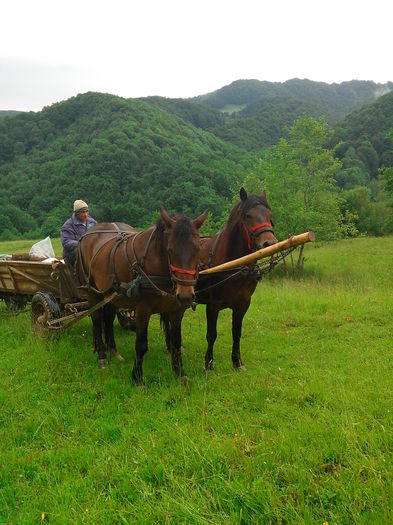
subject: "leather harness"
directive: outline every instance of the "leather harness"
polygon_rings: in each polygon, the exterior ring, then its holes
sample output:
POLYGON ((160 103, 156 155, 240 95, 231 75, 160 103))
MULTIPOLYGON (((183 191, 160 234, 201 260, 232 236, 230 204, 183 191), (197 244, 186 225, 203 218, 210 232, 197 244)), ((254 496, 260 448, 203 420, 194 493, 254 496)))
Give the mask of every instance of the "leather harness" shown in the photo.
POLYGON ((166 288, 172 284, 172 289, 174 283, 186 286, 195 286, 197 281, 197 270, 188 270, 173 266, 168 255, 168 261, 170 277, 155 276, 151 276, 145 273, 144 264, 153 238, 156 231, 156 227, 153 228, 145 246, 140 260, 138 260, 135 250, 135 241, 143 232, 132 232, 121 230, 116 223, 110 223, 114 226, 115 230, 102 230, 92 231, 88 230, 81 238, 78 244, 77 253, 77 259, 79 268, 81 269, 87 290, 91 290, 97 293, 104 294, 111 290, 118 290, 123 292, 131 283, 119 283, 116 273, 114 260, 117 250, 122 243, 123 245, 123 255, 128 267, 129 272, 138 276, 142 277, 144 284, 151 288, 160 295, 172 295, 165 291, 155 284, 155 281, 166 288), (110 289, 103 291, 98 290, 91 284, 91 269, 93 261, 102 250, 112 241, 115 241, 111 249, 109 263, 112 283, 110 289), (116 234, 108 239, 102 239, 92 256, 87 273, 84 266, 81 251, 81 241, 85 236, 93 234, 100 236, 100 234, 116 234), (184 280, 176 276, 174 272, 196 276, 193 280, 184 280), (132 238, 130 248, 133 261, 131 261, 127 253, 127 242, 132 238))

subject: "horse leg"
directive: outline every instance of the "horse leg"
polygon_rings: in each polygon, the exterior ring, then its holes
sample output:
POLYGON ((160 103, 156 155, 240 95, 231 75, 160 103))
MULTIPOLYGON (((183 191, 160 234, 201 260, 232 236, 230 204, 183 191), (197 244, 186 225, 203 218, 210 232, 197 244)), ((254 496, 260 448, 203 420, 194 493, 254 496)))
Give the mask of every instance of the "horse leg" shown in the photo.
POLYGON ((118 351, 117 352, 114 336, 113 325, 116 314, 116 310, 113 305, 107 304, 104 308, 104 328, 105 340, 107 348, 111 356, 122 362, 124 359, 118 351))
POLYGON ((136 336, 135 347, 136 355, 133 368, 132 375, 132 381, 134 385, 143 385, 143 375, 142 370, 143 358, 148 349, 147 339, 148 333, 148 327, 150 315, 140 313, 140 309, 137 309, 136 316, 136 336))
POLYGON ((219 310, 215 307, 211 305, 207 304, 206 306, 206 310, 207 330, 206 337, 208 345, 207 350, 205 356, 205 370, 213 370, 213 349, 217 336, 217 322, 219 310))
POLYGON ((169 318, 168 314, 164 313, 160 313, 160 326, 164 333, 167 352, 171 354, 171 346, 170 329, 170 325, 169 318))
POLYGON ((172 368, 176 376, 180 378, 183 382, 187 381, 187 377, 184 371, 182 362, 181 337, 181 324, 184 313, 185 312, 181 312, 171 319, 169 321, 169 335, 171 355, 172 364, 172 368))
POLYGON ((102 308, 92 313, 93 331, 93 336, 94 350, 98 355, 98 366, 103 369, 107 366, 108 362, 106 355, 106 351, 105 346, 102 339, 102 323, 103 315, 102 308))
POLYGON ((246 313, 250 304, 250 300, 248 302, 240 305, 232 310, 232 336, 233 340, 232 353, 232 360, 234 368, 238 370, 246 370, 246 368, 243 364, 241 359, 240 350, 240 341, 242 330, 242 324, 244 316, 246 313))

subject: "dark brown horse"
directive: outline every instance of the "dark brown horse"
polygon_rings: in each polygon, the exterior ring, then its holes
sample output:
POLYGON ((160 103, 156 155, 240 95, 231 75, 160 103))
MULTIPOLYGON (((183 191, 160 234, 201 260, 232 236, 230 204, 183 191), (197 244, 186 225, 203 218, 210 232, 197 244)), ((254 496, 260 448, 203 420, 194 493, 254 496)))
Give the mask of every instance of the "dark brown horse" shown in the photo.
MULTIPOLYGON (((240 202, 231 210, 228 220, 220 231, 212 237, 201 238, 200 265, 203 269, 218 265, 241 257, 261 248, 269 246, 277 242, 273 229, 272 213, 266 198, 265 190, 260 196, 254 195, 248 196, 245 190, 241 187, 240 194, 240 202)), ((197 303, 206 304, 207 332, 206 336, 208 345, 205 357, 205 367, 207 371, 213 369, 213 349, 217 336, 217 322, 219 311, 228 308, 232 309, 232 362, 235 369, 245 369, 241 359, 240 350, 240 342, 243 318, 247 311, 260 276, 257 266, 251 265, 246 267, 199 277, 196 289, 197 303)), ((170 324, 164 314, 162 318, 168 347, 168 331, 170 324)))
POLYGON ((148 325, 150 317, 153 313, 164 313, 170 321, 171 325, 169 336, 171 345, 173 370, 177 376, 184 377, 180 348, 181 342, 181 322, 186 308, 192 305, 195 299, 195 288, 200 247, 198 230, 207 216, 207 210, 199 217, 193 221, 183 216, 170 217, 165 211, 161 209, 161 217, 156 226, 139 233, 128 225, 117 223, 105 223, 96 225, 83 236, 79 244, 77 262, 77 270, 80 281, 86 284, 89 306, 92 307, 114 292, 119 292, 109 303, 92 314, 94 348, 98 355, 98 363, 101 368, 107 365, 106 346, 111 354, 122 359, 117 352, 113 332, 113 322, 117 309, 136 309, 136 340, 135 345, 136 355, 132 375, 132 379, 135 384, 142 384, 142 369, 143 357, 148 348, 147 341, 148 325), (104 328, 106 347, 102 340, 102 328, 104 328))

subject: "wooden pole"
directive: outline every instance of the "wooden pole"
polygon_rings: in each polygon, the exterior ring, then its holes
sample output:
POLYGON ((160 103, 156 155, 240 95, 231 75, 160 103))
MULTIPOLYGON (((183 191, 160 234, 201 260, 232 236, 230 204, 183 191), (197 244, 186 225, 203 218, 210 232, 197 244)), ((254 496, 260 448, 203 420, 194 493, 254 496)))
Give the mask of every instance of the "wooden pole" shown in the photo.
POLYGON ((283 250, 310 242, 315 242, 315 235, 313 231, 309 231, 298 235, 292 236, 285 240, 265 248, 263 248, 245 256, 199 272, 199 275, 206 275, 211 274, 241 266, 251 264, 260 259, 274 255, 274 254, 283 250))

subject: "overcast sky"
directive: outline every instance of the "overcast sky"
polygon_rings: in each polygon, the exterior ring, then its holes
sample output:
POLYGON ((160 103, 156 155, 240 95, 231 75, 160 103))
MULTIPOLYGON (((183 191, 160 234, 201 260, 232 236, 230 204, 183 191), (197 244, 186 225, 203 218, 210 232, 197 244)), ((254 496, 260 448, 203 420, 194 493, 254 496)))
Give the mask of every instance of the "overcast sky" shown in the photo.
POLYGON ((169 97, 189 97, 213 91, 238 79, 255 79, 273 81, 283 81, 296 77, 331 83, 354 79, 380 82, 393 81, 392 24, 393 2, 388 0, 145 0, 0 0, 0 109, 35 110, 86 91, 106 92, 126 97, 157 95, 169 97))

